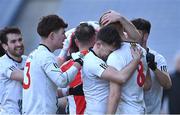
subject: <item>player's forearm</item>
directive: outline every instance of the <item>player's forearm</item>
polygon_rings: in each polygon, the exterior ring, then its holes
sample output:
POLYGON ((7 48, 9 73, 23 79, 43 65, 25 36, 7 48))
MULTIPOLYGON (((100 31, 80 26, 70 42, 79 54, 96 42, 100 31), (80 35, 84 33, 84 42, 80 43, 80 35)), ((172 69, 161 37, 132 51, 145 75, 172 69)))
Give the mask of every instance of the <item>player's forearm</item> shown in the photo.
POLYGON ((9 77, 13 80, 14 80, 18 81, 23 82, 23 71, 21 70, 15 70, 11 73, 11 77, 9 77))
POLYGON ((79 70, 80 69, 75 68, 77 67, 71 66, 67 71, 62 73, 61 70, 60 72, 58 67, 56 70, 46 71, 46 73, 48 76, 58 87, 63 88, 67 87, 68 84, 72 81, 73 81, 79 70))
POLYGON ((146 77, 145 82, 143 88, 145 91, 151 90, 150 89, 152 85, 152 82, 150 73, 149 68, 146 75, 146 77))
POLYGON ((128 40, 129 41, 138 42, 139 41, 141 37, 135 26, 129 21, 124 17, 120 17, 122 18, 119 18, 119 20, 123 26, 125 30, 125 31, 128 35, 127 41, 128 40))
POLYGON ((158 69, 157 68, 154 72, 156 77, 157 77, 159 82, 161 85, 162 87, 163 85, 163 88, 167 89, 171 88, 172 84, 171 79, 168 73, 163 72, 158 69))
POLYGON ((110 88, 108 100, 107 112, 105 113, 110 114, 115 114, 119 103, 120 97, 120 88, 119 84, 118 84, 111 82, 110 83, 110 88))
POLYGON ((59 67, 66 61, 66 59, 61 57, 62 58, 58 57, 57 56, 57 60, 59 67))
POLYGON ((124 68, 119 72, 121 72, 120 75, 121 73, 123 83, 126 83, 127 81, 132 75, 137 68, 139 63, 139 60, 134 60, 136 59, 133 60, 124 68))
POLYGON ((119 99, 115 99, 117 98, 113 96, 110 96, 108 100, 108 106, 106 114, 115 114, 117 109, 118 103, 116 102, 119 102, 119 99))

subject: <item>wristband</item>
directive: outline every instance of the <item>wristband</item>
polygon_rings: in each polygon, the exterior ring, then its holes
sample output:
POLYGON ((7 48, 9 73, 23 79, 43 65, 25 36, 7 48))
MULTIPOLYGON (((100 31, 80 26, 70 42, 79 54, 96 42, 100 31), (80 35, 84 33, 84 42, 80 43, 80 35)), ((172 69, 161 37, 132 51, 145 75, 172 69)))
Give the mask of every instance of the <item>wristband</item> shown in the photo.
POLYGON ((73 61, 76 62, 80 64, 82 67, 83 65, 83 60, 80 58, 76 59, 73 61))

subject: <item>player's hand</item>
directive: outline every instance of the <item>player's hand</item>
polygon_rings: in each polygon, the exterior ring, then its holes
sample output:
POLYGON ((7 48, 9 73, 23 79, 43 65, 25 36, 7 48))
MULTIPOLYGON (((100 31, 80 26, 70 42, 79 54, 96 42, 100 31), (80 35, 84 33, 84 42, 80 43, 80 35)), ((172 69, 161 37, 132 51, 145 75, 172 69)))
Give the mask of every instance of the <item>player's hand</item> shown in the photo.
POLYGON ((105 26, 111 23, 117 22, 121 20, 122 16, 120 15, 121 14, 115 11, 111 10, 106 12, 105 12, 101 18, 100 21, 101 25, 105 26))
POLYGON ((72 59, 75 60, 79 58, 83 59, 85 55, 90 51, 87 50, 82 50, 82 51, 74 53, 71 54, 72 59))
POLYGON ((140 61, 141 57, 142 59, 143 54, 142 49, 137 47, 138 46, 132 46, 130 47, 132 56, 134 60, 140 61))
POLYGON ((72 37, 73 29, 70 30, 66 32, 66 37, 68 37, 64 40, 63 44, 63 48, 62 48, 60 53, 58 57, 61 58, 67 57, 67 54, 71 46, 72 42, 72 37))
POLYGON ((149 49, 147 49, 146 60, 149 68, 154 71, 157 69, 157 63, 155 61, 155 55, 149 52, 149 49))
POLYGON ((78 95, 81 96, 79 95, 83 96, 84 95, 83 88, 83 84, 82 83, 74 87, 70 87, 69 90, 69 95, 78 95))
POLYGON ((78 62, 82 67, 83 63, 83 59, 84 57, 88 52, 88 50, 82 50, 82 51, 74 53, 71 54, 72 59, 76 62, 78 62))
POLYGON ((79 63, 82 67, 83 65, 83 61, 84 55, 79 52, 75 52, 77 53, 72 53, 71 56, 74 61, 75 62, 79 63))

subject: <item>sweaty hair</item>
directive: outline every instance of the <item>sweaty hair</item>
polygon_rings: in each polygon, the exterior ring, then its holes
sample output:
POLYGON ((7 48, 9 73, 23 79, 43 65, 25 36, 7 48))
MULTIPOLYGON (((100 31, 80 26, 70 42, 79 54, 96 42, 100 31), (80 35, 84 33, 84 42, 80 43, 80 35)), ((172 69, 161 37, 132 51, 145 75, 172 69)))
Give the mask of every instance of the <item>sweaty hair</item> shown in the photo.
POLYGON ((0 38, 1 42, 0 43, 5 44, 7 44, 8 41, 7 34, 11 33, 16 34, 21 34, 21 32, 19 28, 13 27, 5 27, 4 29, 0 30, 0 38))
POLYGON ((136 19, 131 20, 131 21, 138 30, 141 30, 148 33, 149 35, 151 27, 151 23, 147 20, 140 18, 138 18, 136 19))
POLYGON ((76 40, 77 38, 80 42, 85 43, 90 42, 92 37, 95 35, 95 30, 93 26, 86 23, 82 23, 76 28, 75 33, 76 40))
POLYGON ((37 30, 38 34, 42 37, 48 37, 48 36, 51 32, 59 30, 61 28, 67 28, 68 24, 65 23, 59 16, 55 15, 50 15, 43 17, 38 24, 37 30))
POLYGON ((100 29, 97 35, 97 40, 100 40, 109 45, 111 45, 115 47, 116 48, 120 48, 121 46, 121 41, 122 43, 121 37, 120 37, 118 32, 116 28, 112 25, 108 25, 100 29))

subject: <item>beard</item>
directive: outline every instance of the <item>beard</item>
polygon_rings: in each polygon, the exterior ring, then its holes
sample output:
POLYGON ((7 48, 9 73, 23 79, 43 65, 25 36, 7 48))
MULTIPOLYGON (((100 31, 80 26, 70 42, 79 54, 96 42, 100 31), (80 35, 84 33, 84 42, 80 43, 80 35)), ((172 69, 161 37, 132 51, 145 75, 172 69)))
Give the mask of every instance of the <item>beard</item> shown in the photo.
POLYGON ((15 47, 14 49, 10 49, 9 47, 8 51, 10 54, 16 57, 21 57, 24 53, 24 46, 23 45, 21 46, 15 47))

